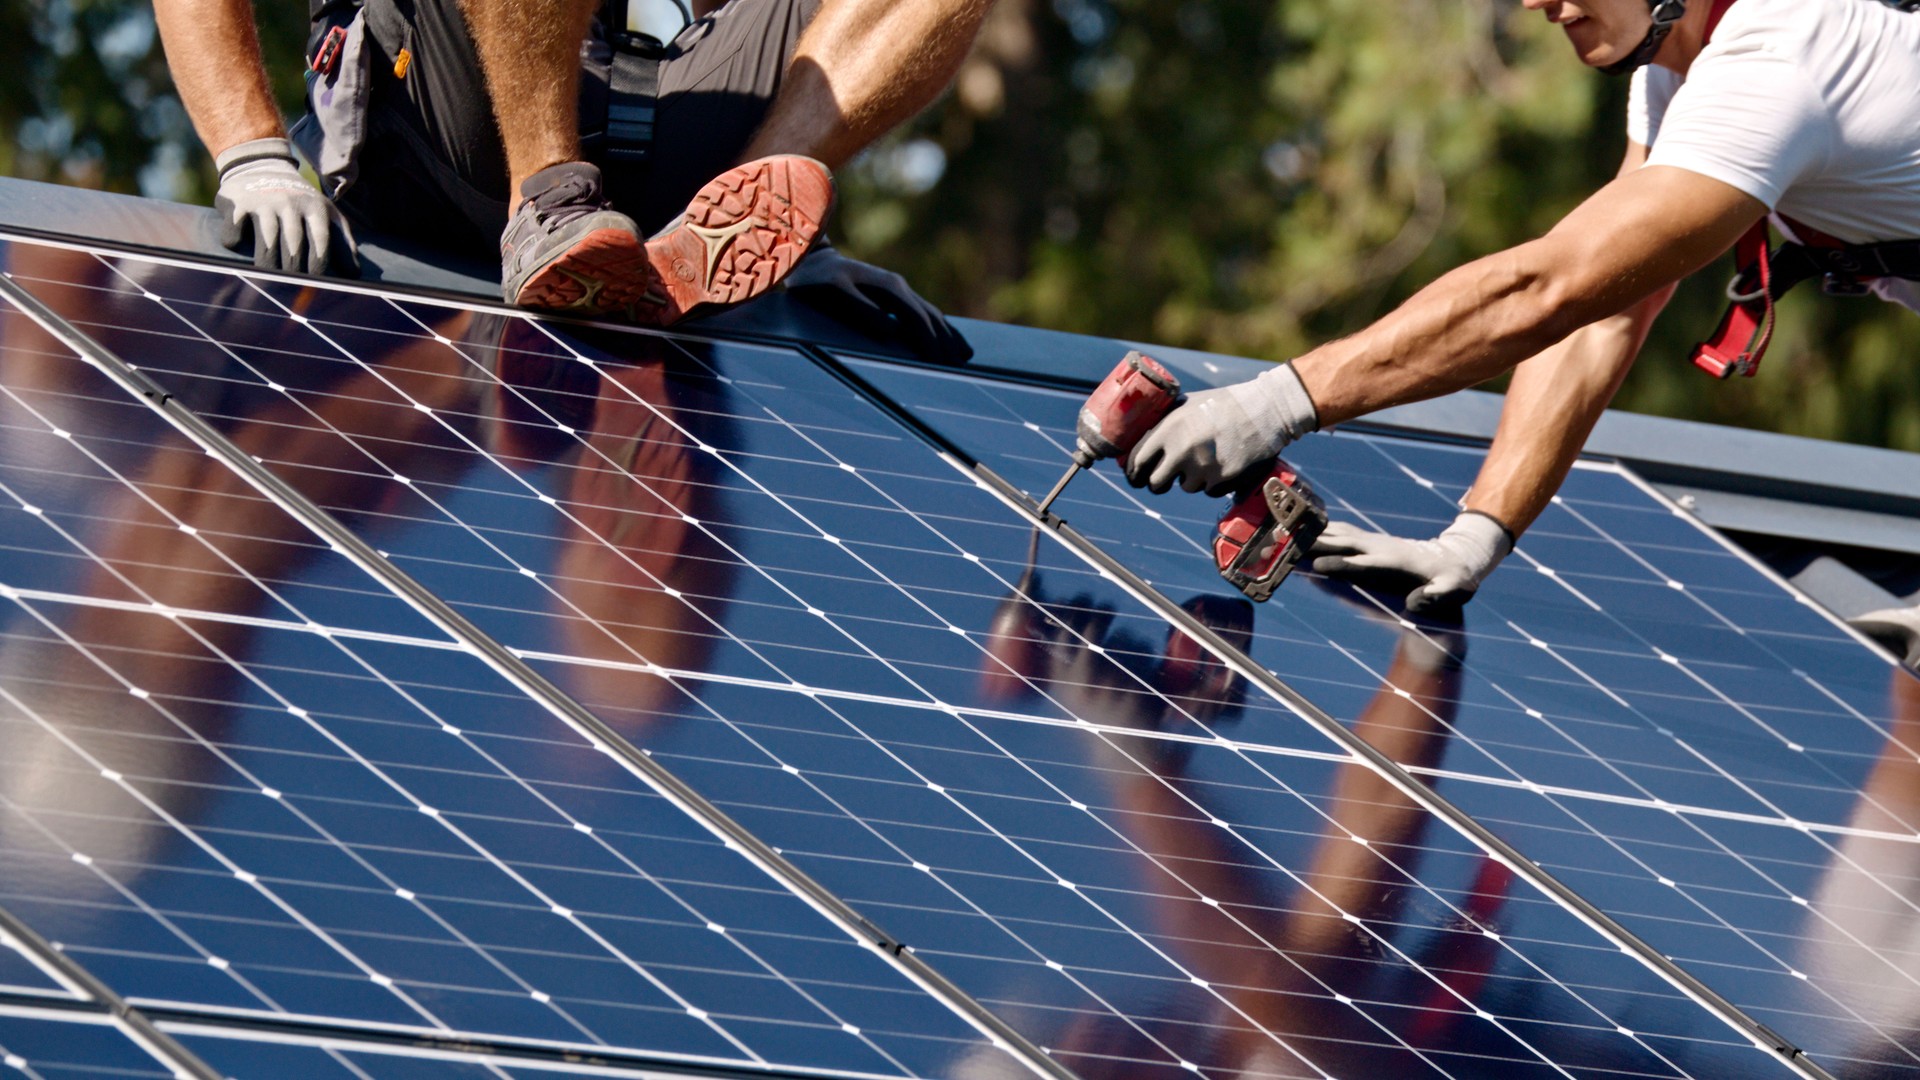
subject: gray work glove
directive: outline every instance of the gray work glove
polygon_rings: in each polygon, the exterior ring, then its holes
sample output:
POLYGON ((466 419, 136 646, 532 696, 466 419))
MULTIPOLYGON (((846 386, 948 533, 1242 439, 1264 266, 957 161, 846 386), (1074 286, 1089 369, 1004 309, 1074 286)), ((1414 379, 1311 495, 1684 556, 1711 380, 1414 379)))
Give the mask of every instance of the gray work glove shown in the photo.
POLYGON ((1156 494, 1168 491, 1177 480, 1184 491, 1227 494, 1249 472, 1272 461, 1291 441, 1318 428, 1315 407, 1291 364, 1281 364, 1248 381, 1191 394, 1136 445, 1123 464, 1127 478, 1134 487, 1146 487, 1156 494))
POLYGON ((919 358, 939 364, 960 365, 972 358, 973 350, 937 308, 918 295, 899 274, 846 257, 822 237, 784 280, 790 295, 874 338, 900 340, 919 358))
POLYGON ((1502 524, 1490 516, 1471 511, 1461 513, 1438 537, 1426 540, 1411 540, 1380 533, 1368 532, 1343 522, 1330 523, 1309 551, 1313 572, 1350 580, 1361 585, 1397 591, 1407 589, 1406 610, 1410 612, 1456 607, 1465 603, 1513 547, 1513 537, 1502 524))
POLYGON ((253 256, 256 267, 319 275, 326 271, 331 257, 338 272, 357 275, 358 259, 349 227, 333 203, 301 175, 290 142, 282 137, 247 141, 223 151, 216 160, 220 180, 214 206, 222 222, 221 244, 239 251, 250 233, 253 239, 253 256))

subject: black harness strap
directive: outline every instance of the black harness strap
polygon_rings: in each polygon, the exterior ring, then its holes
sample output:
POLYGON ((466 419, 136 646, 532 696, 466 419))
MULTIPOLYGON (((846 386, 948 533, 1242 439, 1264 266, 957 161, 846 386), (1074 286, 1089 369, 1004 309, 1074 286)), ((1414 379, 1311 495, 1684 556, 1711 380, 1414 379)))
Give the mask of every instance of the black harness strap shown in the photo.
POLYGON ((1717 378, 1754 375, 1771 338, 1775 302, 1798 284, 1814 277, 1824 277, 1823 290, 1831 296, 1863 296, 1874 278, 1892 278, 1920 281, 1920 240, 1903 240, 1864 244, 1846 244, 1797 223, 1791 223, 1797 234, 1807 237, 1807 242, 1788 242, 1769 252, 1767 245, 1767 222, 1762 218, 1735 246, 1737 273, 1727 290, 1731 304, 1711 336, 1694 349, 1691 359, 1696 366, 1717 378))
POLYGON ((606 115, 601 153, 610 161, 630 165, 646 164, 652 149, 663 45, 654 38, 627 30, 628 0, 601 0, 600 23, 608 50, 606 73, 606 115))

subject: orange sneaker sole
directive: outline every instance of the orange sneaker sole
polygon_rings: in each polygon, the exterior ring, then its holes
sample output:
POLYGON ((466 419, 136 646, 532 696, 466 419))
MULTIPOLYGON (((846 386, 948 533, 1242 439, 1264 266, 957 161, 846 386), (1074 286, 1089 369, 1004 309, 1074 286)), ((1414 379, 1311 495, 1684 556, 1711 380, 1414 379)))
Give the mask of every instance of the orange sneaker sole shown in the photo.
POLYGON ((517 306, 590 315, 626 312, 652 293, 652 276, 647 249, 631 231, 605 227, 588 233, 525 280, 512 302, 517 306))
POLYGON ((665 326, 677 322, 703 307, 732 305, 757 297, 774 287, 808 251, 832 209, 835 193, 830 173, 823 164, 803 156, 785 155, 755 160, 724 172, 699 190, 678 225, 647 241, 645 255, 655 287, 632 308, 633 319, 646 325, 665 326))

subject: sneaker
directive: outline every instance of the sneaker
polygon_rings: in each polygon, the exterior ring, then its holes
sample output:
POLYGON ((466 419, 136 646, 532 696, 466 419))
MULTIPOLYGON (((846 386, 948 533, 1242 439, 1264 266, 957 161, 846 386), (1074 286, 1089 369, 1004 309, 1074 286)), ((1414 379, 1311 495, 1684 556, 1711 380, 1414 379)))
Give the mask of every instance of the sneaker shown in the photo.
POLYGON ((503 296, 515 305, 594 315, 618 312, 646 325, 669 326, 704 308, 741 303, 770 290, 796 265, 822 231, 835 199, 831 174, 821 162, 799 155, 778 155, 736 166, 704 185, 675 223, 642 243, 631 219, 613 210, 602 193, 599 169, 585 162, 564 163, 538 172, 521 184, 524 201, 503 234, 503 296))
POLYGON ((503 297, 513 305, 594 315, 626 311, 650 291, 651 280, 646 249, 631 218, 614 211, 602 193, 599 168, 584 162, 568 162, 541 170, 521 183, 522 202, 501 236, 503 297))
POLYGON ((705 307, 736 304, 765 293, 786 276, 822 232, 835 198, 831 173, 819 161, 799 155, 781 155, 755 160, 726 171, 702 187, 677 221, 646 242, 646 255, 656 285, 630 312, 637 322, 658 326, 673 324, 705 307))

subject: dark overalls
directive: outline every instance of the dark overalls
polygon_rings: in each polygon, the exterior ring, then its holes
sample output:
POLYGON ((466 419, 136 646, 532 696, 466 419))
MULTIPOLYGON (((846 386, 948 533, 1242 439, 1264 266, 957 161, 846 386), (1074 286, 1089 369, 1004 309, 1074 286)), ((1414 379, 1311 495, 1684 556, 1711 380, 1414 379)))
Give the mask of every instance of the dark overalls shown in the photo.
MULTIPOLYGON (((343 212, 356 225, 474 258, 495 258, 507 216, 509 175, 482 68, 457 0, 311 0, 313 29, 307 58, 322 70, 309 71, 308 111, 292 134, 343 212)), ((701 186, 736 161, 768 110, 802 31, 820 0, 732 0, 710 16, 695 21, 664 47, 648 57, 610 45, 604 6, 581 49, 581 122, 584 158, 601 166, 607 196, 649 235, 677 215, 701 186), (612 135, 609 131, 610 86, 633 86, 632 73, 613 70, 630 62, 656 65, 644 81, 655 86, 651 138, 642 158, 621 145, 620 106, 632 113, 633 96, 616 102, 612 135)))

